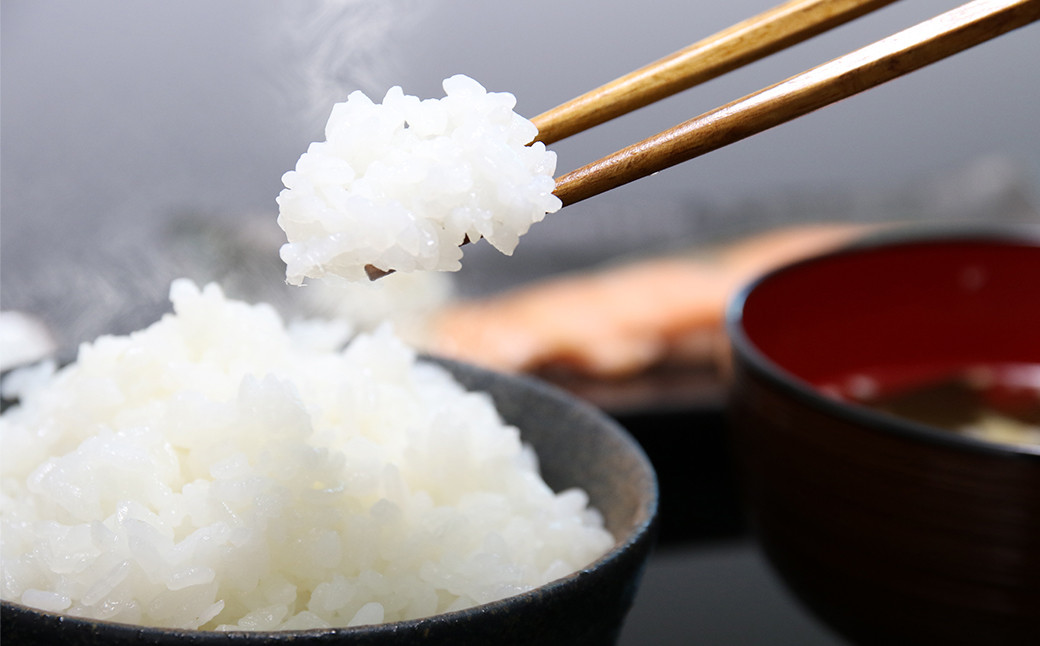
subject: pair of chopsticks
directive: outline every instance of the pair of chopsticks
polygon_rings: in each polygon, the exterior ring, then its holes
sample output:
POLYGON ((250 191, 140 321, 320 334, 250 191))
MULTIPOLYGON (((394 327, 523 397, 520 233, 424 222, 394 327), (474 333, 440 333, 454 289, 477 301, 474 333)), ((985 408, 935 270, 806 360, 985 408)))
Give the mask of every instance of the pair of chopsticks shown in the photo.
MULTIPOLYGON (((554 192, 566 206, 720 148, 876 86, 1040 19, 1040 0, 975 0, 882 40, 715 109, 557 178, 554 192)), ((890 0, 791 0, 539 115, 532 120, 539 129, 538 141, 549 144, 711 79, 894 2, 890 0)))
MULTIPOLYGON (((975 0, 882 40, 708 112, 557 178, 554 192, 567 206, 720 148, 893 79, 1040 19, 1040 0, 975 0)), ((550 144, 724 74, 896 1, 892 0, 792 0, 742 22, 539 115, 532 120, 540 132, 535 140, 550 144)), ((390 273, 368 265, 368 277, 373 280, 390 273)))

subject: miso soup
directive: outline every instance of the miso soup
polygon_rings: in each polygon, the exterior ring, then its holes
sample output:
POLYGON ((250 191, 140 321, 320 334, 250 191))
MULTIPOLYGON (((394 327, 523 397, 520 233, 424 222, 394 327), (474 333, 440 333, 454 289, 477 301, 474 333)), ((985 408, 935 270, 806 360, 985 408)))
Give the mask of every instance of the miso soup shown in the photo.
POLYGON ((841 399, 857 402, 883 412, 921 423, 997 442, 1040 445, 1040 364, 1001 364, 974 366, 923 379, 900 379, 893 377, 904 373, 898 370, 864 371, 821 385, 822 390, 841 399))

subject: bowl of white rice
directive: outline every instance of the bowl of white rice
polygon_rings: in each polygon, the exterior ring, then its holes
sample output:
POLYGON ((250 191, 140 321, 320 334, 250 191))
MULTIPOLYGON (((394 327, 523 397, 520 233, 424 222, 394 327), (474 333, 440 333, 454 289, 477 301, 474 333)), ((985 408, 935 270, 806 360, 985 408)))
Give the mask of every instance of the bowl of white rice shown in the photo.
POLYGON ((76 361, 60 369, 44 364, 7 375, 4 398, 17 401, 0 416, 2 442, 2 635, 9 644, 243 643, 604 644, 616 640, 654 540, 658 482, 640 446, 602 412, 537 381, 418 355, 387 329, 357 336, 343 347, 335 335, 286 326, 273 308, 230 300, 216 287, 176 281, 170 289, 174 312, 132 335, 103 337, 80 348, 76 361))

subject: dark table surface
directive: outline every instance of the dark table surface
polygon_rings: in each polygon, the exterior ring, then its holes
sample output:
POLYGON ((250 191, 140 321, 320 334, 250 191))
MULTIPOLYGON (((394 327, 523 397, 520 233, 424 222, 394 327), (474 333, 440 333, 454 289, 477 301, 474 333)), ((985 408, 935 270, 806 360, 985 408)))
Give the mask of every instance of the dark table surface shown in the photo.
POLYGON ((703 391, 704 397, 686 404, 646 409, 631 408, 614 415, 642 445, 656 468, 661 492, 661 533, 620 639, 619 646, 680 644, 838 646, 849 643, 815 618, 785 586, 761 552, 744 516, 722 403, 717 392, 703 391))
POLYGON ((774 573, 750 538, 661 548, 655 553, 647 567, 642 584, 619 641, 619 646, 684 644, 726 645, 813 646, 839 646, 847 643, 808 613, 788 591, 774 573))

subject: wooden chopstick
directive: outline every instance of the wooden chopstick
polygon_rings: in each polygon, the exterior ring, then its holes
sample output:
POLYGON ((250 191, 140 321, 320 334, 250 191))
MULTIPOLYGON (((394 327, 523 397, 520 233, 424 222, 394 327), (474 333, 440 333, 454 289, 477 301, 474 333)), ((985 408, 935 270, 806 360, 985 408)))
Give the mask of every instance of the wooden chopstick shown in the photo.
POLYGON ((566 206, 712 151, 888 81, 1040 19, 1040 0, 975 0, 889 37, 711 111, 557 178, 555 193, 566 206))
POLYGON ((793 45, 891 3, 896 0, 791 0, 730 27, 532 118, 539 131, 536 140, 547 145, 672 95, 793 45))

